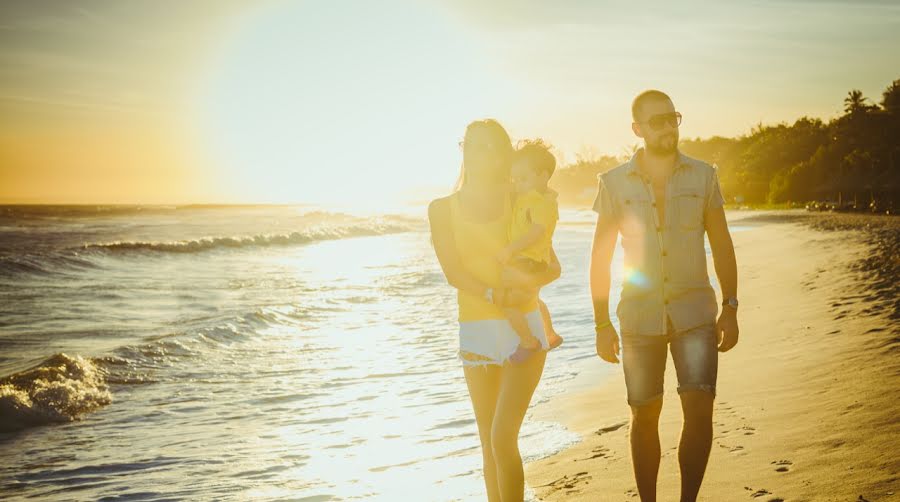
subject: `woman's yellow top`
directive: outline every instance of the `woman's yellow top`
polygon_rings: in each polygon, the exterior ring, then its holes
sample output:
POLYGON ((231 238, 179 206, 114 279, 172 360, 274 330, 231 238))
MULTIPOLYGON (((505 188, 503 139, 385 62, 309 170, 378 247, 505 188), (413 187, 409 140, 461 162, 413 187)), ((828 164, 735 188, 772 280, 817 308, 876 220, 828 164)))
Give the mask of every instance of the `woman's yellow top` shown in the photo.
MULTIPOLYGON (((456 248, 462 267, 475 278, 491 287, 499 288, 502 284, 500 280, 503 267, 495 257, 508 243, 508 232, 511 216, 510 198, 507 193, 505 201, 503 215, 497 219, 486 222, 474 222, 464 218, 460 209, 459 192, 450 195, 450 219, 456 248)), ((501 309, 481 296, 458 290, 459 322, 489 319, 505 319, 506 317, 501 309)), ((538 308, 537 296, 519 307, 522 312, 529 312, 538 308)))
POLYGON ((538 262, 549 263, 551 254, 552 239, 559 216, 557 199, 558 195, 555 191, 548 189, 542 193, 534 190, 529 191, 517 196, 513 210, 512 219, 509 229, 509 241, 514 242, 529 233, 532 225, 536 223, 542 225, 544 229, 543 233, 538 241, 516 254, 538 262))

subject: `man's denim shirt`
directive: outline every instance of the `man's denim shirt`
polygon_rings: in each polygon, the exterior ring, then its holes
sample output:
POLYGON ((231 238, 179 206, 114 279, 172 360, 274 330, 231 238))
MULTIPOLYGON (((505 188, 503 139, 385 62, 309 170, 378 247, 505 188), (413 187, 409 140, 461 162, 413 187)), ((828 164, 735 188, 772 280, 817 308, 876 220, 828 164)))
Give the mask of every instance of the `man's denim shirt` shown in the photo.
POLYGON ((620 301, 616 311, 622 335, 663 335, 667 333, 667 315, 675 333, 715 321, 718 310, 718 302, 708 276, 704 239, 706 211, 724 205, 716 167, 679 153, 678 164, 667 182, 664 225, 659 225, 654 194, 649 183, 638 170, 637 160, 642 153, 642 148, 626 163, 599 175, 598 191, 593 208, 601 217, 613 217, 617 223, 625 255, 625 273, 620 301))

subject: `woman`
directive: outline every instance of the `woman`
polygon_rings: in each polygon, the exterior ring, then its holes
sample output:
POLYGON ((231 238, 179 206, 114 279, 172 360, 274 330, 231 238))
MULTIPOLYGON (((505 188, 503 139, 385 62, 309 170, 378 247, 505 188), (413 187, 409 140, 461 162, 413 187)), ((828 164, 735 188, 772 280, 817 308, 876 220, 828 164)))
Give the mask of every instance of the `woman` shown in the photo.
POLYGON ((463 144, 463 166, 458 189, 450 195, 433 201, 429 207, 429 219, 435 252, 449 284, 458 290, 460 354, 482 446, 484 476, 489 502, 521 501, 524 497, 524 478, 522 461, 518 449, 518 433, 534 391, 542 375, 546 353, 540 350, 520 364, 512 364, 508 358, 516 349, 519 339, 500 307, 493 303, 498 299, 516 296, 515 304, 521 304, 533 334, 546 350, 548 344, 537 301, 537 289, 559 277, 560 269, 556 254, 551 255, 551 265, 545 273, 519 279, 516 284, 502 284, 500 280, 502 267, 495 257, 506 245, 512 198, 509 176, 512 148, 508 134, 498 122, 490 120, 472 122, 467 128, 463 144))

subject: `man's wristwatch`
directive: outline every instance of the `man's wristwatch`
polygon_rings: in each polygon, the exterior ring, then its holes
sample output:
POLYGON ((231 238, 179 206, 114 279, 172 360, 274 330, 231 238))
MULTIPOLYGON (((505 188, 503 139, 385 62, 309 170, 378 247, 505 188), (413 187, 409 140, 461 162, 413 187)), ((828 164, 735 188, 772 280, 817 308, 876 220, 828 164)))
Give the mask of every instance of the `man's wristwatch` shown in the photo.
POLYGON ((737 298, 733 297, 729 297, 729 298, 724 299, 722 303, 723 307, 725 306, 730 307, 736 310, 738 309, 739 302, 738 302, 737 298))

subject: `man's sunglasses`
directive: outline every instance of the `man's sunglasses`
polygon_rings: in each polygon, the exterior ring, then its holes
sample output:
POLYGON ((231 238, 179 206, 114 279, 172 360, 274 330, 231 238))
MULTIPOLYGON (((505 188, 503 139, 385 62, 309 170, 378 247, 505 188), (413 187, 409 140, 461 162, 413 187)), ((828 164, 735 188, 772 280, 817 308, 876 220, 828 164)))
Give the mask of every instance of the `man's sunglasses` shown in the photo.
POLYGON ((645 123, 649 124, 654 131, 659 131, 667 124, 673 128, 677 128, 682 123, 682 115, 678 112, 667 113, 655 115, 649 118, 645 123))

